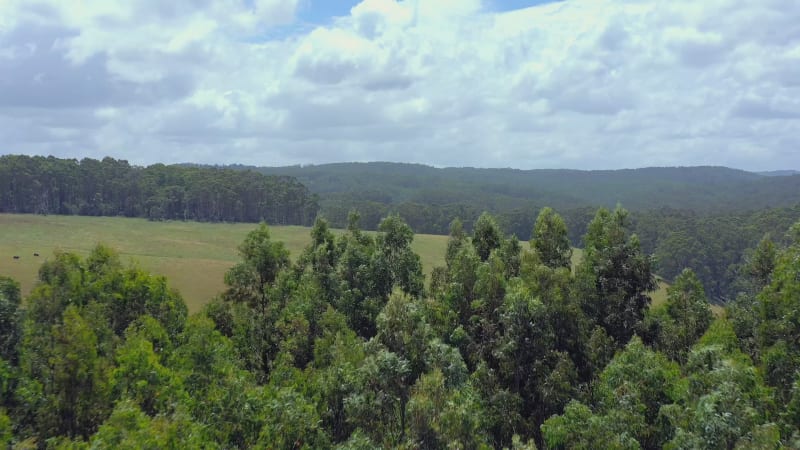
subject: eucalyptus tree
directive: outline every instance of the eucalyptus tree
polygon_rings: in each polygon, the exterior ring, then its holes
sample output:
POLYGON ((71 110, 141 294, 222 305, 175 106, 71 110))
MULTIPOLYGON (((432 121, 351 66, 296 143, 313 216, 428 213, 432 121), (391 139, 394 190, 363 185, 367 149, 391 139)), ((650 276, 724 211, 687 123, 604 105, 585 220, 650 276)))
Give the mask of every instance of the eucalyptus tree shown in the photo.
POLYGON ((553 268, 564 267, 569 268, 571 264, 572 248, 568 237, 566 224, 562 218, 549 207, 545 207, 540 211, 533 229, 530 244, 531 248, 537 253, 542 263, 549 267, 553 268))
POLYGON ((619 346, 624 346, 638 328, 651 301, 647 293, 656 289, 656 281, 652 271, 652 258, 642 253, 637 236, 629 234, 627 223, 628 213, 619 206, 613 212, 601 207, 589 225, 587 233, 584 237, 585 248, 583 260, 577 269, 577 278, 583 307, 589 318, 596 324, 604 328, 609 336, 613 337, 619 346))
POLYGON ((667 299, 664 305, 649 311, 643 325, 644 331, 653 342, 654 346, 672 359, 683 362, 692 346, 705 332, 713 320, 713 316, 703 288, 699 280, 691 269, 685 269, 667 289, 667 299))

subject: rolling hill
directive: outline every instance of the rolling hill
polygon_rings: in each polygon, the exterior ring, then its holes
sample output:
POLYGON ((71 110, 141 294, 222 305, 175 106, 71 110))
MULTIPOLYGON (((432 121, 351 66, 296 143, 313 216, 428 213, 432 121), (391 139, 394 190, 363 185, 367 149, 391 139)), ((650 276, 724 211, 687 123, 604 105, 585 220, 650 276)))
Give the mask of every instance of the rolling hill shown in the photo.
POLYGON ((632 210, 660 208, 664 207, 707 212, 736 211, 793 205, 800 201, 800 175, 769 176, 725 167, 674 167, 587 171, 554 169, 529 170, 462 168, 436 168, 424 165, 376 162, 372 163, 344 163, 323 165, 250 168, 266 174, 294 176, 323 199, 323 205, 327 198, 337 198, 345 194, 361 199, 387 204, 410 202, 437 205, 476 202, 485 209, 495 210, 535 205, 566 209, 587 206, 613 206, 619 203, 632 210))

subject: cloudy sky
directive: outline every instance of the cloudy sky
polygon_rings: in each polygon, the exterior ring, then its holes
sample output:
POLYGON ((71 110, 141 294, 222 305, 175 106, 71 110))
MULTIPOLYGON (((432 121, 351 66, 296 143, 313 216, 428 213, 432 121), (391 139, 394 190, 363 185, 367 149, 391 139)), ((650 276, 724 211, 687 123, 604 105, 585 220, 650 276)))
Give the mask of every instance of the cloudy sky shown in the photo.
POLYGON ((356 161, 398 161, 453 166, 584 169, 687 165, 723 165, 751 170, 800 169, 800 0, 571 0, 552 2, 537 0, 149 0, 116 2, 107 0, 0 0, 0 153, 23 153, 75 158, 113 156, 136 164, 187 162, 277 165, 356 161))

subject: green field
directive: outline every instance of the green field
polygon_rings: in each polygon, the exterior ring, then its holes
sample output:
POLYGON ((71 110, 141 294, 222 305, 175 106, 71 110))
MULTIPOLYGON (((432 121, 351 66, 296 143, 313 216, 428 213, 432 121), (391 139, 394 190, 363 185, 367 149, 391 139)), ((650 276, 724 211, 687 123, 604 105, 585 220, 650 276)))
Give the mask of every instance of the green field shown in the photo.
MULTIPOLYGON (((196 311, 224 288, 223 275, 238 260, 237 247, 248 232, 256 228, 256 224, 230 224, 187 222, 153 222, 142 219, 111 217, 51 216, 0 214, 0 274, 12 277, 21 283, 23 294, 27 294, 36 282, 39 266, 58 249, 85 255, 98 243, 106 244, 119 252, 125 262, 131 262, 151 272, 166 276, 172 286, 178 289, 184 297, 191 311, 196 311), (21 257, 17 260, 13 259, 14 254, 21 257), (41 256, 34 257, 35 252, 41 256)), ((415 235, 412 249, 420 255, 426 273, 442 261, 446 246, 447 236, 415 235)), ((297 256, 310 241, 310 228, 293 226, 270 227, 273 239, 283 241, 293 257, 297 256)))
MULTIPOLYGON (((21 283, 23 294, 27 294, 35 284, 39 266, 58 249, 85 255, 98 243, 106 244, 119 252, 125 262, 131 262, 153 273, 166 276, 172 286, 180 291, 193 313, 224 289, 223 275, 238 260, 237 247, 247 233, 255 228, 255 224, 231 224, 184 222, 153 222, 142 219, 111 217, 52 216, 0 214, 0 274, 12 277, 21 283), (17 260, 13 259, 14 254, 21 257, 17 260)), ((416 234, 412 247, 419 254, 426 274, 436 265, 443 265, 447 236, 416 234)), ((310 241, 310 228, 294 226, 275 226, 270 228, 274 239, 283 241, 294 258, 310 241)), ((659 288, 652 296, 655 304, 661 304, 666 298, 666 283, 660 279, 659 288)), ((582 256, 580 248, 573 251, 573 263, 577 264, 582 256)))

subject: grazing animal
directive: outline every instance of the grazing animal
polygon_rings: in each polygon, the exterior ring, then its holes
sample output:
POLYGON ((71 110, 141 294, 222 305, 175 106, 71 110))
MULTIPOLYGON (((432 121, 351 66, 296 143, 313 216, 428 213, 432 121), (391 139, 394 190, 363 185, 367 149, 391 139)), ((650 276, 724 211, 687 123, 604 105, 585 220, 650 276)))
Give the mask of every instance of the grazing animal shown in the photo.
POLYGON ((37 257, 40 256, 38 252, 34 252, 33 255, 33 256, 37 257))
POLYGON ((14 254, 13 259, 17 260, 21 258, 17 255, 15 255, 14 254))

